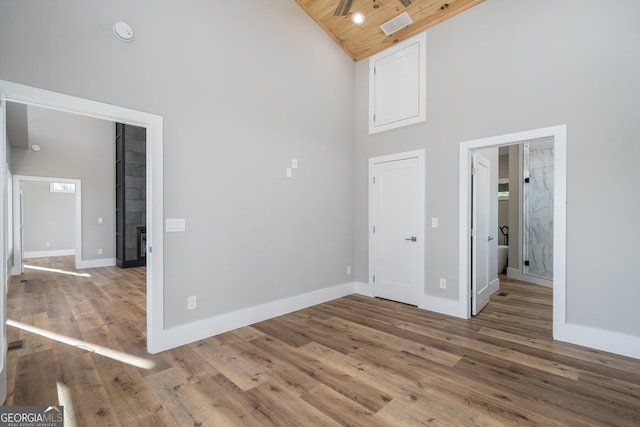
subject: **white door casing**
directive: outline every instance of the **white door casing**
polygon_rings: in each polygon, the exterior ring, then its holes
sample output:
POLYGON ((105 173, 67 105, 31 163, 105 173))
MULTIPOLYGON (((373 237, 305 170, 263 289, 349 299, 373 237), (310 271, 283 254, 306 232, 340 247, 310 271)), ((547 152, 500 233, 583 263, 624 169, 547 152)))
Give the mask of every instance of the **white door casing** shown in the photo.
POLYGON ((81 180, 77 179, 17 175, 13 175, 13 184, 14 248, 13 265, 11 275, 21 275, 24 271, 24 187, 23 183, 26 181, 37 182, 58 182, 71 183, 75 185, 74 209, 75 213, 74 224, 75 269, 85 268, 85 264, 82 259, 82 217, 81 213, 82 199, 82 189, 81 180))
POLYGON ((421 296, 424 292, 424 152, 419 151, 370 159, 369 172, 370 183, 369 192, 370 208, 369 212, 370 222, 369 238, 370 270, 369 278, 373 291, 372 295, 419 306, 421 296))
MULTIPOLYGON (((0 79, 0 87, 5 94, 1 99, 25 104, 57 109, 63 111, 147 128, 147 243, 148 247, 147 262, 147 325, 146 336, 148 352, 155 353, 171 348, 171 332, 164 328, 163 239, 164 220, 163 209, 163 120, 161 116, 45 90, 6 81, 0 79)), ((0 156, 4 160, 6 147, 5 137, 3 137, 0 156)), ((2 300, 3 306, 7 302, 2 300)))
POLYGON ((3 169, 7 167, 6 150, 7 139, 6 136, 6 99, 4 93, 0 92, 0 164, 3 168, 2 172, 1 201, 2 206, 0 223, 3 225, 0 228, 0 277, 2 281, 2 289, 0 289, 0 319, 1 323, 0 328, 0 403, 4 404, 7 396, 7 379, 6 356, 7 352, 6 327, 6 296, 8 283, 7 266, 7 235, 8 219, 7 187, 9 184, 7 178, 7 171, 3 169))
POLYGON ((472 308, 472 315, 477 315, 487 304, 490 298, 489 281, 490 242, 492 238, 490 234, 490 163, 486 158, 477 153, 473 155, 472 180, 472 266, 471 288, 472 308))

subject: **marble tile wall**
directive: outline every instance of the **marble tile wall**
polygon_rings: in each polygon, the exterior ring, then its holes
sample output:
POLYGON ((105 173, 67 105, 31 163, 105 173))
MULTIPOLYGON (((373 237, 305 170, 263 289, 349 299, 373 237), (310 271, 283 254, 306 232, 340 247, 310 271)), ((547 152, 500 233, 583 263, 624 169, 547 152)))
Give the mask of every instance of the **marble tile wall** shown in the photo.
POLYGON ((525 147, 525 176, 529 175, 529 183, 524 183, 524 213, 523 224, 524 230, 523 234, 524 240, 524 260, 529 260, 529 266, 524 266, 524 274, 536 276, 551 280, 553 279, 553 166, 553 148, 537 148, 532 143, 527 151, 525 147))

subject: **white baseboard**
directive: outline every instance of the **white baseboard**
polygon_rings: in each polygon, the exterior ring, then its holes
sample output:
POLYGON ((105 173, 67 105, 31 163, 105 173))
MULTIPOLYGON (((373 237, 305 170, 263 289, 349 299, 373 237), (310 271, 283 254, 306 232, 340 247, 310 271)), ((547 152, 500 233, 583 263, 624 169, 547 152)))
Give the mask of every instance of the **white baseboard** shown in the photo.
POLYGON ((464 303, 457 300, 453 300, 434 296, 424 295, 421 302, 418 306, 418 308, 465 319, 467 318, 467 311, 464 303))
POLYGON ((500 280, 497 278, 496 278, 489 283, 489 289, 490 295, 491 295, 496 292, 500 289, 500 280))
POLYGON ((557 340, 613 353, 633 358, 640 359, 640 337, 607 330, 600 329, 572 324, 567 323, 554 328, 553 334, 553 338, 557 340))
POLYGON ((514 279, 546 287, 553 288, 553 281, 533 276, 524 274, 518 269, 507 267, 507 277, 514 279))
POLYGON ((62 256, 66 256, 75 255, 75 249, 63 249, 61 250, 35 251, 25 251, 23 255, 23 259, 34 258, 53 257, 62 256))
POLYGON ((153 354, 193 342, 259 322, 349 295, 354 293, 354 283, 350 282, 296 296, 235 311, 164 330, 156 336, 151 350, 153 354))
POLYGON ((370 297, 375 297, 374 285, 372 284, 361 282, 355 282, 354 285, 354 293, 370 297))
POLYGON ((82 260, 77 263, 76 268, 78 269, 95 268, 115 266, 117 261, 113 258, 101 258, 103 259, 82 260))

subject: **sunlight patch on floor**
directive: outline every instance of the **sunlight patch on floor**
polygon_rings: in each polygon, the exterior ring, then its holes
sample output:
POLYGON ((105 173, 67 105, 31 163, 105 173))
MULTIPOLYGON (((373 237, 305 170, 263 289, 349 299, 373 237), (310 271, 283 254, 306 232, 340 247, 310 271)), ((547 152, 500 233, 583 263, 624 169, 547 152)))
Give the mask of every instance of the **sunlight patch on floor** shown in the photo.
POLYGON ((81 273, 50 268, 30 265, 25 264, 24 267, 25 269, 29 269, 48 272, 64 274, 77 276, 82 277, 92 277, 87 273, 81 273))
POLYGON ((60 406, 64 406, 64 423, 65 427, 76 427, 77 425, 75 415, 75 409, 74 409, 70 391, 68 386, 57 381, 57 387, 58 399, 60 406))
POLYGON ((73 338, 33 326, 9 319, 8 318, 6 324, 47 338, 85 350, 143 369, 151 369, 156 365, 153 361, 140 357, 115 350, 102 346, 73 338))

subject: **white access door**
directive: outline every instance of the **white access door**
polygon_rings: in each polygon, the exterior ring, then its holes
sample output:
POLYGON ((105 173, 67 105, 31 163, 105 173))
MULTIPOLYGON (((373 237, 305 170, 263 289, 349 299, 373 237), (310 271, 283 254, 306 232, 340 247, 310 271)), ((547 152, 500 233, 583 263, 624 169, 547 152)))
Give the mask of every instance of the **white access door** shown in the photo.
POLYGON ((6 358, 7 352, 6 329, 6 309, 7 277, 7 226, 8 208, 7 197, 8 193, 7 186, 12 184, 7 182, 7 161, 6 154, 7 150, 6 123, 6 102, 4 94, 0 92, 0 148, 1 192, 0 202, 2 207, 0 214, 0 282, 2 285, 0 291, 0 319, 1 323, 0 328, 0 403, 4 404, 7 394, 7 377, 6 358))
POLYGON ((420 221, 424 222, 420 210, 420 191, 424 190, 420 184, 419 159, 415 157, 391 161, 373 162, 370 172, 372 176, 370 196, 373 210, 371 218, 372 260, 371 278, 375 296, 415 305, 418 304, 420 289, 423 285, 424 265, 421 261, 424 251, 423 233, 420 221))
POLYGON ((477 315, 486 305, 489 301, 490 296, 489 283, 489 246, 492 239, 490 235, 490 164, 488 160, 479 154, 473 154, 472 191, 472 240, 471 297, 472 315, 477 315))

